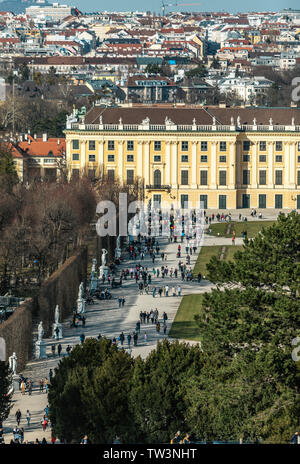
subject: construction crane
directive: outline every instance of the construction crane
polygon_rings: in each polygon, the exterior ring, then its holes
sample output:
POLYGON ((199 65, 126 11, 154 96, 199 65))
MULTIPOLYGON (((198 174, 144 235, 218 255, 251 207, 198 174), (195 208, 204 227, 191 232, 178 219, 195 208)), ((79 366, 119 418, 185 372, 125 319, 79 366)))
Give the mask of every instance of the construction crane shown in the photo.
POLYGON ((200 5, 202 4, 198 2, 188 3, 166 3, 162 0, 161 4, 162 16, 164 16, 166 7, 173 6, 191 6, 200 5))

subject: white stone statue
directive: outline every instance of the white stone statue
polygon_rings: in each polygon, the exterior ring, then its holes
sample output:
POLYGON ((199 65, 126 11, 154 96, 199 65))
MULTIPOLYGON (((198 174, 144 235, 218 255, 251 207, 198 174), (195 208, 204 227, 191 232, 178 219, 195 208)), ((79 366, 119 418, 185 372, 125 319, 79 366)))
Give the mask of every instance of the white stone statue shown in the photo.
POLYGON ((196 125, 196 119, 194 117, 192 123, 193 121, 193 125, 196 125))
POLYGON ((120 235, 118 235, 117 240, 115 251, 115 257, 116 259, 120 259, 121 255, 121 250, 120 235))
POLYGON ((41 320, 38 326, 38 341, 42 341, 42 339, 44 335, 43 323, 41 320))
POLYGON ((108 253, 109 252, 105 249, 102 249, 102 254, 101 258, 102 266, 106 266, 107 259, 106 256, 108 253))
POLYGON ((296 118, 292 117, 292 121, 291 125, 294 126, 295 124, 295 119, 296 118))
POLYGON ((100 115, 99 120, 99 124, 102 125, 103 124, 103 120, 102 115, 100 115))
POLYGON ((216 124, 216 119, 217 118, 213 117, 213 126, 217 125, 216 124))
POLYGON ((238 116, 237 119, 237 125, 239 128, 240 124, 240 116, 238 116))
POLYGON ((257 125, 257 121, 255 117, 253 120, 253 126, 256 126, 257 125))
POLYGON ((122 118, 120 116, 119 123, 121 126, 122 124, 122 118))
POLYGON ((151 118, 147 117, 143 120, 142 121, 142 125, 146 125, 150 123, 150 119, 151 118))
POLYGON ((63 338, 62 329, 62 325, 63 324, 59 323, 60 312, 59 309, 59 305, 56 305, 55 312, 55 321, 53 325, 52 326, 52 334, 53 338, 59 339, 63 338))
POLYGON ((83 283, 82 281, 79 287, 78 298, 78 299, 82 299, 84 294, 84 288, 83 283))
POLYGON ((234 126, 234 119, 235 118, 231 117, 231 126, 234 126))
POLYGON ((174 125, 173 121, 171 120, 167 117, 165 119, 165 125, 174 125))
POLYGON ((91 273, 94 275, 96 271, 96 268, 97 262, 96 258, 93 258, 92 263, 92 268, 91 273))
POLYGON ((55 312, 55 324, 59 324, 59 318, 60 314, 59 309, 59 305, 56 305, 55 312))
POLYGON ((13 352, 13 355, 9 357, 9 366, 13 373, 13 375, 16 375, 17 365, 17 357, 15 352, 13 352))
POLYGON ((271 117, 269 120, 269 125, 272 126, 273 125, 273 121, 271 117))

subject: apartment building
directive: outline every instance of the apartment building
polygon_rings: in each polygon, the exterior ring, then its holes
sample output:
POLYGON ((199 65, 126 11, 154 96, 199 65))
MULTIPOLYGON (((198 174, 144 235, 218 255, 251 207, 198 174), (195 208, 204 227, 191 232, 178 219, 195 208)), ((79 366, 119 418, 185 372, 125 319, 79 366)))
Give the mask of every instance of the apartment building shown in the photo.
POLYGON ((200 200, 206 209, 265 208, 290 209, 300 209, 300 110, 296 108, 180 107, 162 105, 156 107, 106 108, 94 107, 84 116, 78 117, 75 110, 67 120, 66 137, 66 160, 69 177, 86 173, 93 177, 103 169, 113 179, 119 178, 122 182, 132 183, 136 177, 144 178, 145 201, 166 202, 170 204, 183 204, 188 201, 191 207, 196 207, 200 200))

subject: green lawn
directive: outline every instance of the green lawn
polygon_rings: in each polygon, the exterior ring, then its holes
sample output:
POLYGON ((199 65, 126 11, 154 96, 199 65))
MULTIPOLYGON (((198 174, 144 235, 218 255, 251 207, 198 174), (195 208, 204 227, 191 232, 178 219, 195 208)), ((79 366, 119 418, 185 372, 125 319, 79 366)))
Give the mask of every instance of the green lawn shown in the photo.
POLYGON ((195 295, 190 295, 184 296, 181 303, 174 320, 169 333, 169 337, 176 338, 191 340, 200 340, 200 333, 198 328, 194 320, 194 315, 200 312, 203 295, 201 294, 197 294, 195 295))
POLYGON ((276 221, 251 221, 247 222, 240 222, 222 223, 212 224, 211 227, 213 236, 217 236, 217 235, 225 237, 231 237, 234 229, 236 233, 236 237, 241 237, 242 231, 247 231, 248 238, 252 238, 256 236, 260 230, 264 227, 266 228, 272 225, 276 221), (229 234, 225 234, 228 229, 229 227, 229 234))
MULTIPOLYGON (((206 265, 210 260, 212 256, 216 256, 220 257, 223 246, 203 246, 201 249, 194 267, 193 274, 196 278, 199 272, 204 276, 206 275, 206 265)), ((242 250, 242 246, 232 245, 225 246, 225 253, 224 260, 233 260, 233 254, 238 250, 242 250)))

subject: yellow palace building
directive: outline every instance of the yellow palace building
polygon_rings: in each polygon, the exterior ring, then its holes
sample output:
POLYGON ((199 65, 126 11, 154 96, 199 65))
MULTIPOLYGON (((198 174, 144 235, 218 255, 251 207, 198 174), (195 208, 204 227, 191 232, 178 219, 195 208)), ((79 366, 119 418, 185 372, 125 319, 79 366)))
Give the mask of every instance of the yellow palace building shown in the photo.
POLYGON ((200 200, 205 209, 267 208, 288 209, 300 209, 300 109, 295 108, 217 107, 178 107, 163 105, 155 107, 144 106, 130 107, 94 107, 85 115, 79 117, 75 110, 67 119, 66 136, 66 157, 69 177, 85 174, 94 177, 104 170, 111 179, 119 178, 121 182, 132 183, 137 176, 143 178, 145 187, 145 200, 183 205, 187 200, 192 208, 197 207, 200 200))

